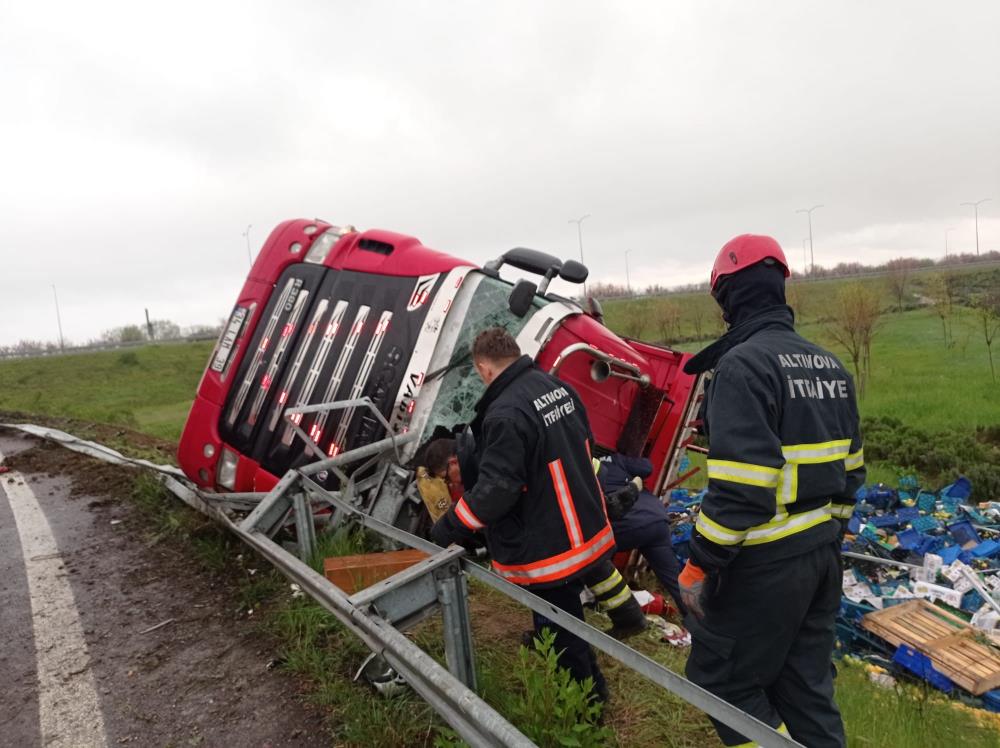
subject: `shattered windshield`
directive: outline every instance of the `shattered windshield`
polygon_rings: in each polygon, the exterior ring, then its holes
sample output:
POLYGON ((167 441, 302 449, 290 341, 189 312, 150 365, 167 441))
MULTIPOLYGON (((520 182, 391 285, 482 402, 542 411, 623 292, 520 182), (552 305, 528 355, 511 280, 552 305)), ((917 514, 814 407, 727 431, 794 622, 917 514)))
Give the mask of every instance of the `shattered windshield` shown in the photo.
POLYGON ((471 345, 476 335, 484 329, 495 326, 503 327, 516 337, 531 317, 545 302, 536 297, 532 308, 524 317, 520 318, 511 313, 508 306, 508 300, 511 290, 510 284, 488 276, 483 276, 470 302, 468 312, 457 335, 449 368, 442 376, 442 383, 424 433, 431 434, 436 426, 441 425, 449 429, 454 425, 471 422, 475 414, 474 406, 485 390, 485 386, 473 368, 471 358, 471 345))

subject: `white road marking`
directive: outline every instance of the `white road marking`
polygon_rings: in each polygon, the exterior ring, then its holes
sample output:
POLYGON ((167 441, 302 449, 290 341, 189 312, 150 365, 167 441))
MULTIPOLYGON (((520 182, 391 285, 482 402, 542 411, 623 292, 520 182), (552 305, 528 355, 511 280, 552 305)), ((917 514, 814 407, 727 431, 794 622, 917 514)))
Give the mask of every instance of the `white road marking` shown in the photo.
POLYGON ((105 747, 107 743, 101 711, 79 615, 58 547, 48 522, 35 496, 19 473, 8 472, 0 484, 8 497, 19 535, 29 586, 37 663, 39 702, 39 722, 43 745, 47 748, 76 748, 105 747))

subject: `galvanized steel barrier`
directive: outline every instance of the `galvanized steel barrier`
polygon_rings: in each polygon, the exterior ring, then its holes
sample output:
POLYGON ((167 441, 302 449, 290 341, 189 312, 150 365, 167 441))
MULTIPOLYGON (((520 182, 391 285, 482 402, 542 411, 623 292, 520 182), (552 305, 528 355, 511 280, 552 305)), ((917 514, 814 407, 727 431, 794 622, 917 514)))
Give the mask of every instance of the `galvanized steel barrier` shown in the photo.
MULTIPOLYGON (((529 590, 510 583, 464 555, 464 550, 456 546, 445 549, 360 510, 353 501, 359 484, 343 472, 343 466, 367 459, 364 465, 394 456, 398 447, 416 436, 404 433, 288 472, 269 493, 218 494, 202 492, 176 476, 176 470, 144 463, 140 466, 159 469, 164 484, 179 498, 241 538, 341 622, 373 652, 382 655, 470 746, 532 746, 532 742, 475 693, 475 670, 466 581, 471 577, 575 634, 630 669, 765 747, 800 746, 797 742, 622 643, 532 594, 529 590), (428 553, 428 559, 351 596, 306 564, 314 546, 313 509, 318 506, 333 507, 335 522, 354 521, 387 540, 428 553), (443 610, 446 669, 399 630, 439 609, 443 610), (295 522, 299 540, 298 558, 271 539, 292 518, 295 522), (317 473, 329 470, 345 480, 346 491, 329 491, 314 479, 317 473), (227 512, 246 512, 253 510, 237 524, 227 512)), ((112 462, 136 463, 100 445, 57 435, 51 437, 69 447, 112 462)), ((370 407, 362 400, 309 407, 311 413, 323 408, 370 407)), ((23 429, 44 437, 46 429, 30 427, 23 429)))

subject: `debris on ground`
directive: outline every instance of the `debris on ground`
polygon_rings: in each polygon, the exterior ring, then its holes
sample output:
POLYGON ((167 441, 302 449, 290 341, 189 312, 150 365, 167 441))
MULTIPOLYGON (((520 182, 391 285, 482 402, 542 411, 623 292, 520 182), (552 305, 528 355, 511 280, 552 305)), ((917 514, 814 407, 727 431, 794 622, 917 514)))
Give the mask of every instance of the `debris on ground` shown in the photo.
POLYGON ((845 563, 842 604, 837 626, 840 653, 853 655, 883 670, 878 682, 914 678, 969 703, 995 712, 1000 709, 1000 502, 971 503, 972 484, 963 476, 936 492, 921 486, 915 476, 903 476, 895 488, 880 484, 862 487, 843 545, 845 563))

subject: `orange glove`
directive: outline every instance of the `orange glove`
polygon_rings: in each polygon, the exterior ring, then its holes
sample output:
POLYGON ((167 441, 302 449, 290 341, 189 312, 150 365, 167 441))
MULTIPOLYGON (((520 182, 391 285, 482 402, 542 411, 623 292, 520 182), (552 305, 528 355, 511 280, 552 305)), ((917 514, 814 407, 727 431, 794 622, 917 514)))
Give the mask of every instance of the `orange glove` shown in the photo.
POLYGON ((702 601, 705 589, 706 573, 689 559, 686 564, 678 579, 682 600, 689 611, 699 619, 704 618, 704 611, 702 601))

